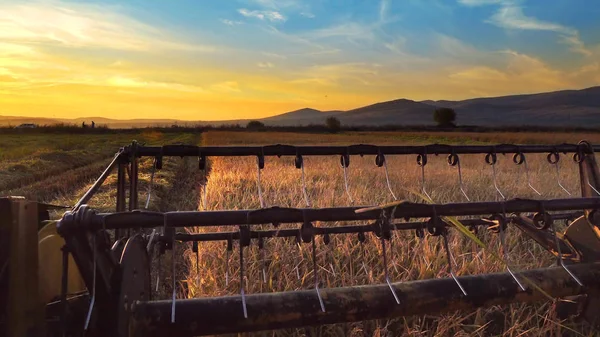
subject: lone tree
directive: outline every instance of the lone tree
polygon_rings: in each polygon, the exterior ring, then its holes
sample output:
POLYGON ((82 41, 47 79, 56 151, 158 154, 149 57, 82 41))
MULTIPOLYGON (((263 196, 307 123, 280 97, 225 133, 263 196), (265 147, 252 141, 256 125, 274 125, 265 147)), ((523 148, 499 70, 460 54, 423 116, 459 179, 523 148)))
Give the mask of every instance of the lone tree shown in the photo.
POLYGON ((341 123, 339 119, 335 117, 328 117, 326 120, 326 125, 328 129, 331 133, 336 133, 340 131, 341 129, 341 123))
POLYGON ((254 121, 256 120, 248 122, 248 123, 246 127, 248 129, 257 130, 262 129, 265 127, 264 123, 263 123, 259 121, 254 121))
POLYGON ((456 119, 456 112, 451 108, 447 108, 441 107, 443 108, 439 108, 435 109, 433 116, 435 122, 441 127, 454 127, 455 125, 454 123, 456 119))

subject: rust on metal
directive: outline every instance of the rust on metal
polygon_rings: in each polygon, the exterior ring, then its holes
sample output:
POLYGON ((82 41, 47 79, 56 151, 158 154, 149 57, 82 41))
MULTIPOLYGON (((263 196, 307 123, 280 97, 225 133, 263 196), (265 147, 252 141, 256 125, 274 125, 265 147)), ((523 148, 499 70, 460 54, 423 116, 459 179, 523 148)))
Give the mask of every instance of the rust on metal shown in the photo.
MULTIPOLYGON (((135 306, 132 328, 139 336, 192 336, 267 330, 387 318, 462 310, 472 310, 481 307, 519 302, 534 302, 548 299, 545 295, 531 286, 523 293, 508 273, 458 277, 468 291, 468 296, 464 296, 451 278, 402 282, 393 284, 400 300, 398 305, 390 294, 387 285, 375 285, 356 287, 321 289, 321 293, 327 312, 322 312, 312 290, 250 295, 246 296, 248 319, 242 315, 240 296, 177 300, 177 319, 175 323, 169 322, 171 301, 138 302, 135 306)), ((528 279, 543 291, 556 298, 581 294, 584 290, 561 268, 556 267, 522 272, 518 274, 528 279)), ((599 286, 596 281, 600 276, 600 263, 573 265, 572 270, 586 285, 599 286)))

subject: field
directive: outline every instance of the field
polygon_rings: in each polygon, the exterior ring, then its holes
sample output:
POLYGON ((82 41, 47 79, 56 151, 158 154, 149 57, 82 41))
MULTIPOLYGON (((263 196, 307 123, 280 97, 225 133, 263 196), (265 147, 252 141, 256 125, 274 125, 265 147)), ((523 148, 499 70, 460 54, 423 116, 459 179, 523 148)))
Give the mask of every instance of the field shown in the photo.
MULTIPOLYGON (((0 195, 24 195, 32 199, 64 205, 73 205, 97 177, 119 147, 134 140, 151 145, 183 143, 210 145, 327 144, 344 145, 364 143, 383 145, 390 144, 428 144, 551 143, 576 142, 583 139, 596 143, 600 141, 600 134, 494 133, 461 134, 453 133, 422 133, 392 132, 327 134, 213 131, 202 134, 182 134, 141 131, 136 134, 84 135, 0 135, 0 195)), ((445 336, 458 335, 595 335, 586 325, 560 320, 555 316, 552 302, 533 306, 516 304, 510 306, 481 309, 473 313, 452 313, 434 317, 428 316, 337 325, 275 332, 282 336, 311 335, 445 336)), ((204 209, 248 209, 261 207, 257 184, 256 158, 210 158, 208 175, 200 172, 194 159, 170 158, 153 177, 149 209, 158 211, 204 209)), ((374 157, 352 157, 348 170, 348 191, 345 187, 344 174, 337 158, 305 158, 305 176, 307 195, 312 207, 378 204, 394 200, 386 184, 385 171, 374 164, 374 157)), ((284 239, 272 239, 265 242, 263 253, 254 244, 245 255, 247 293, 267 292, 312 288, 311 245, 298 245, 284 239)), ((385 282, 380 246, 373 236, 362 246, 354 236, 333 236, 329 245, 317 240, 318 273, 324 288, 385 282)), ((239 290, 239 261, 235 258, 236 246, 228 262, 224 243, 202 243, 200 247, 200 269, 196 269, 195 256, 185 244, 178 245, 185 257, 177 265, 180 297, 194 297, 238 294, 239 290)), ((446 256, 438 238, 428 237, 420 241, 411 233, 394 233, 390 255, 390 278, 395 281, 446 277, 446 256)), ((294 167, 292 158, 268 157, 259 178, 264 206, 306 207, 300 172, 294 167)), ((478 249, 466 238, 453 231, 449 237, 457 275, 502 271, 503 267, 488 251, 500 252, 500 244, 496 234, 479 232, 479 236, 488 246, 486 250, 478 249)), ((437 203, 465 201, 460 189, 456 168, 448 166, 445 157, 430 155, 425 171, 425 190, 437 203)), ((392 190, 397 198, 418 201, 422 193, 421 170, 413 156, 387 157, 387 166, 392 190)), ((463 184, 467 195, 473 201, 497 199, 491 167, 484 162, 483 156, 461 156, 463 184)), ((552 256, 509 227, 507 242, 511 264, 518 270, 549 266, 553 263, 552 256)), ((511 157, 500 155, 496 170, 497 185, 506 198, 538 196, 528 184, 523 166, 514 165, 511 157)), ((545 155, 529 155, 527 159, 531 185, 545 198, 566 197, 567 193, 559 187, 554 167, 546 162, 545 155)), ((560 156, 560 182, 575 196, 579 195, 577 166, 569 157, 560 156)), ((114 208, 116 176, 112 175, 90 204, 107 212, 114 208)), ((140 206, 144 208, 150 183, 152 160, 146 158, 140 164, 140 206)), ((168 297, 170 278, 167 272, 158 295, 168 297)))

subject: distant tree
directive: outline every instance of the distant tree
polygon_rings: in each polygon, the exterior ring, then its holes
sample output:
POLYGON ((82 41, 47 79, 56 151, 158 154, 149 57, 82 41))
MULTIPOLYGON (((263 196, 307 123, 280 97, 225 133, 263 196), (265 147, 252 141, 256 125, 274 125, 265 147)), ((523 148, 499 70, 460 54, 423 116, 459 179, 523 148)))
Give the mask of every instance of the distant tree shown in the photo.
POLYGON ((341 129, 341 123, 339 119, 335 117, 328 117, 326 120, 326 124, 327 128, 330 132, 335 133, 339 132, 341 129))
POLYGON ((454 123, 456 119, 456 113, 453 109, 449 108, 447 108, 441 107, 443 108, 439 108, 435 109, 433 116, 434 120, 438 125, 438 126, 445 127, 454 127, 455 125, 454 123))
POLYGON ((249 122, 248 123, 246 126, 247 129, 255 130, 259 130, 264 128, 265 126, 265 124, 259 121, 254 120, 249 122))

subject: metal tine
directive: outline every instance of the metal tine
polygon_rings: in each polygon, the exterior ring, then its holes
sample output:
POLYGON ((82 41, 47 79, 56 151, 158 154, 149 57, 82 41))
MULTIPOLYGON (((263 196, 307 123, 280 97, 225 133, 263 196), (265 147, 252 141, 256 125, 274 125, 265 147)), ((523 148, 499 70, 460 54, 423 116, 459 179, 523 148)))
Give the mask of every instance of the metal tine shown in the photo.
POLYGON ((301 170, 301 177, 303 194, 306 206, 307 207, 311 207, 307 191, 305 178, 305 174, 303 157, 299 154, 297 154, 295 158, 295 167, 301 170))
POLYGON ((417 155, 417 162, 418 164, 421 168, 421 190, 424 195, 430 200, 432 200, 431 196, 428 193, 426 189, 425 171, 425 167, 427 163, 427 157, 426 148, 423 149, 423 154, 421 154, 417 155))
POLYGON ((197 287, 201 286, 200 285, 200 281, 199 262, 199 246, 198 241, 194 241, 192 244, 192 249, 196 256, 196 271, 197 275, 196 282, 197 287))
POLYGON ((370 277, 369 271, 365 263, 365 254, 364 243, 366 239, 365 233, 361 231, 361 232, 358 233, 358 238, 360 245, 360 250, 362 258, 361 257, 361 262, 362 268, 364 271, 367 277, 371 278, 370 277))
POLYGON ((207 201, 207 168, 206 170, 207 165, 207 161, 205 155, 204 157, 200 151, 199 152, 198 159, 199 165, 199 169, 203 171, 204 175, 204 183, 202 186, 202 198, 203 210, 206 211, 208 210, 207 201))
MULTIPOLYGON (((509 273, 518 285, 522 291, 526 291, 526 288, 524 286, 516 276, 510 267, 508 251, 505 240, 505 231, 506 223, 505 212, 503 212, 503 215, 497 219, 499 228, 499 233, 501 245, 506 266, 506 268, 509 273)), ((504 209, 504 203, 503 206, 504 209)))
POLYGON ((261 237, 259 232, 258 242, 258 246, 260 255, 260 259, 262 267, 261 266, 262 269, 263 283, 267 283, 266 270, 266 261, 265 257, 264 238, 261 237))
POLYGON ((262 192, 261 185, 261 171, 264 167, 264 155, 260 154, 262 155, 257 156, 257 189, 261 208, 265 208, 266 207, 262 192))
POLYGON ((161 271, 162 270, 161 265, 161 255, 162 255, 160 251, 161 247, 157 246, 158 250, 157 265, 157 273, 156 286, 155 291, 158 292, 159 290, 160 281, 161 271))
MULTIPOLYGON (((504 231, 505 213, 507 213, 503 211, 502 219, 499 224, 499 234, 505 262, 507 270, 512 277, 519 286, 523 292, 526 290, 523 285, 513 272, 509 264, 508 252, 505 241, 505 233, 504 231)), ((506 201, 506 197, 500 190, 497 185, 495 165, 497 162, 497 157, 495 152, 486 154, 485 161, 492 167, 493 177, 493 183, 496 190, 502 201, 506 201)), ((513 161, 518 165, 524 163, 526 171, 526 177, 529 184, 529 176, 525 157, 522 153, 513 155, 513 161)), ((537 194, 542 195, 530 184, 529 185, 537 194)), ((504 202, 502 205, 504 211, 504 202)))
POLYGON ((227 241, 226 254, 226 259, 225 264, 226 262, 225 281, 227 287, 229 283, 229 266, 230 254, 233 249, 233 242, 232 238, 229 238, 227 241))
POLYGON ((172 253, 172 262, 171 260, 172 266, 171 270, 172 276, 172 299, 171 318, 171 323, 175 323, 175 317, 176 295, 176 291, 175 270, 175 236, 173 236, 172 243, 171 251, 172 253))
POLYGON ((443 239, 443 243, 447 254, 448 266, 448 271, 451 276, 464 295, 466 296, 468 295, 464 288, 456 276, 453 270, 452 265, 453 258, 450 250, 448 241, 447 236, 447 228, 439 225, 438 221, 439 221, 435 207, 433 205, 433 213, 434 217, 429 221, 433 221, 433 231, 434 229, 433 235, 441 235, 443 239))
POLYGON ((323 300, 320 293, 319 283, 318 272, 317 260, 316 251, 316 243, 315 238, 313 233, 311 240, 312 242, 312 254, 313 264, 314 280, 315 288, 320 305, 322 312, 326 312, 326 311, 323 300))
MULTIPOLYGON (((554 222, 554 220, 549 217, 544 216, 544 221, 549 221, 551 230, 554 237, 555 244, 557 248, 557 261, 559 265, 581 286, 584 286, 577 276, 574 275, 564 262, 560 245, 558 238, 556 234, 556 230, 554 222)), ((542 214, 546 214, 544 210, 542 214)))
POLYGON ((442 235, 446 252, 447 252, 448 260, 448 270, 451 276, 454 280, 464 295, 467 296, 467 293, 457 278, 453 271, 452 264, 452 257, 451 252, 449 248, 448 242, 447 235, 444 231, 442 235))
MULTIPOLYGON (((302 261, 302 259, 300 259, 299 258, 298 263, 295 264, 295 273, 296 271, 297 280, 299 280, 301 279, 299 271, 299 266, 302 261)), ((296 236, 296 246, 298 249, 299 256, 300 255, 302 255, 301 245, 300 244, 300 240, 301 240, 299 236, 296 236)))
POLYGON ((246 302, 245 296, 244 285, 244 273, 243 252, 243 245, 240 244, 240 291, 242 302, 242 303, 244 318, 248 318, 246 302))
POLYGON ((151 253, 151 248, 152 250, 154 240, 157 232, 155 227, 152 231, 148 240, 147 246, 146 248, 148 253, 151 253))
POLYGON ((387 222, 386 225, 389 226, 389 221, 384 215, 379 223, 381 234, 380 240, 382 247, 382 254, 384 266, 385 279, 388 286, 397 304, 401 304, 399 298, 390 280, 388 270, 388 265, 386 248, 385 239, 385 232, 383 227, 385 222, 387 222))
POLYGON ((153 185, 154 181, 155 172, 157 168, 157 163, 158 159, 156 158, 155 157, 153 164, 151 173, 150 182, 148 189, 146 202, 144 208, 147 209, 148 209, 150 203, 152 190, 153 185))
POLYGON ((496 174, 495 164, 497 163, 497 156, 495 152, 490 152, 485 156, 485 160, 487 164, 488 164, 492 167, 493 179, 493 184, 495 189, 502 200, 506 200, 506 198, 499 188, 497 183, 496 174))
POLYGON ((245 294, 244 279, 244 260, 243 251, 245 246, 250 244, 250 235, 248 226, 250 222, 250 211, 247 214, 247 223, 244 227, 241 225, 239 226, 240 238, 239 242, 240 258, 240 295, 241 295, 244 318, 248 319, 246 300, 245 294))
POLYGON ((394 200, 398 200, 395 194, 392 189, 390 180, 387 166, 386 159, 384 154, 380 152, 376 157, 376 165, 379 167, 383 167, 384 169, 387 187, 394 200))
POLYGON ((462 178, 462 173, 460 159, 458 155, 454 153, 453 153, 448 156, 448 164, 451 166, 456 166, 458 170, 458 178, 459 186, 460 190, 467 201, 471 201, 466 192, 464 188, 464 186, 462 178))
POLYGON ((540 196, 542 195, 538 190, 534 188, 531 182, 528 166, 527 162, 526 157, 522 152, 517 152, 513 157, 513 162, 518 165, 519 165, 523 164, 524 166, 526 177, 527 183, 530 188, 537 194, 540 196))
MULTIPOLYGON (((323 236, 323 243, 327 246, 329 246, 331 239, 329 234, 327 233, 326 232, 323 236)), ((329 266, 334 277, 336 276, 334 267, 332 263, 333 262, 329 262, 329 266)), ((330 260, 327 258, 331 253, 331 249, 327 249, 325 252, 325 256, 326 260, 330 260), (330 254, 327 253, 330 252, 330 254)))
POLYGON ((91 321, 91 316, 95 302, 96 294, 96 289, 97 267, 97 250, 96 237, 96 233, 93 233, 92 239, 93 253, 93 272, 92 291, 92 295, 86 318, 84 325, 84 330, 87 331, 89 327, 90 319, 91 321))
POLYGON ((348 176, 347 169, 349 166, 350 161, 350 157, 348 153, 345 153, 347 154, 341 156, 340 159, 340 163, 342 167, 343 171, 344 178, 345 188, 346 193, 351 204, 354 204, 354 201, 352 197, 349 189, 348 176))
POLYGON ((558 186, 570 196, 572 195, 571 192, 564 187, 561 182, 560 179, 559 165, 560 155, 558 152, 553 152, 548 154, 547 159, 548 162, 555 167, 556 181, 557 179, 558 186))

